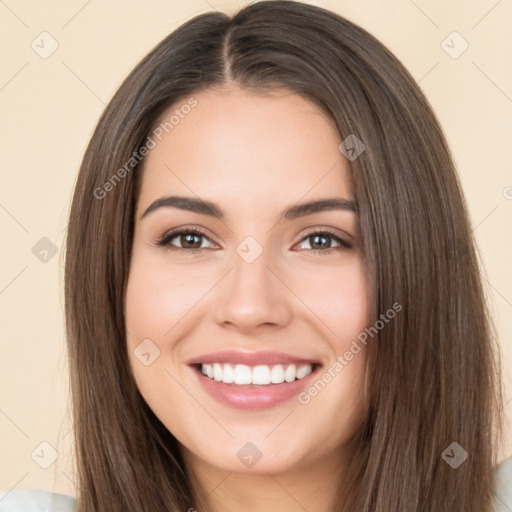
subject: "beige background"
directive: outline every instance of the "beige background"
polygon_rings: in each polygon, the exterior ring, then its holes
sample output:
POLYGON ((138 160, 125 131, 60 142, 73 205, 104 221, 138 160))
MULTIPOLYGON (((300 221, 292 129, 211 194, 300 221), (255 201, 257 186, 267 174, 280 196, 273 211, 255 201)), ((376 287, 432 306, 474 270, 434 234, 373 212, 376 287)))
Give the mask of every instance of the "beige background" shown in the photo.
MULTIPOLYGON (((206 0, 111 1, 101 0, 47 1, 0 0, 0 39, 3 49, 0 68, 1 156, 0 222, 2 235, 0 278, 0 309, 2 317, 2 343, 0 369, 0 489, 46 488, 74 494, 66 361, 63 328, 62 263, 66 218, 76 174, 85 146, 104 107, 128 72, 151 48, 177 26, 196 14, 214 9, 232 12, 246 2, 206 0), (58 458, 47 470, 39 466, 52 463, 52 449, 39 443, 47 442, 58 451, 58 458), (55 256, 43 252, 53 243, 58 251, 55 256), (59 48, 50 56, 44 55, 57 43, 59 48)), ((510 224, 512 217, 511 129, 512 107, 512 36, 512 0, 443 1, 417 0, 370 1, 366 0, 332 1, 309 2, 334 10, 368 30, 392 50, 416 78, 437 113, 453 151, 466 194, 485 269, 483 273, 498 328, 507 375, 512 370, 512 273, 508 264, 512 259, 510 224), (464 39, 470 47, 455 59, 455 53, 463 49, 464 39)), ((512 455, 512 380, 507 376, 507 440, 500 459, 512 455)))

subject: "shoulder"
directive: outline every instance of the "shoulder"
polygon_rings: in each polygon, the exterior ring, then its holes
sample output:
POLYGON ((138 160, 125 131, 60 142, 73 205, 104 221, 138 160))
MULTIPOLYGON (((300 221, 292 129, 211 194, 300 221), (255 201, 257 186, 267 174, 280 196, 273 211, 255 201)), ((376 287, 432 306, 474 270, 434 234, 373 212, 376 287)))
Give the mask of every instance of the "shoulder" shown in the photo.
POLYGON ((76 509, 76 500, 71 496, 49 491, 34 489, 20 490, 0 491, 0 512, 74 512, 76 509))
POLYGON ((498 465, 496 469, 496 481, 495 512, 508 512, 512 511, 512 456, 498 465))

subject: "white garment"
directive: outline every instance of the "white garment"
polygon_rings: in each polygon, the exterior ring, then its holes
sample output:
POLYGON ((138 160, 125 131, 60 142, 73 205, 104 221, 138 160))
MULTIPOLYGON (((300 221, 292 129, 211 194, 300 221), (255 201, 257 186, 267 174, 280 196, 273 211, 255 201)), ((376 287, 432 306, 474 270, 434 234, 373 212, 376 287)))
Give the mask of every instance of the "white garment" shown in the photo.
MULTIPOLYGON (((512 456, 504 461, 498 466, 496 471, 497 483, 497 490, 495 498, 495 512, 512 512, 512 456)), ((1 512, 1 506, 0 511, 1 512)))
MULTIPOLYGON (((27 490, 22 490, 0 491, 0 512, 75 512, 76 508, 76 503, 73 497, 49 491, 29 489, 27 490)), ((495 512, 512 512, 512 457, 502 462, 497 469, 497 492, 495 498, 495 512)))
POLYGON ((49 491, 34 489, 20 490, 0 491, 0 512, 74 512, 76 509, 76 502, 73 497, 58 493, 49 491))

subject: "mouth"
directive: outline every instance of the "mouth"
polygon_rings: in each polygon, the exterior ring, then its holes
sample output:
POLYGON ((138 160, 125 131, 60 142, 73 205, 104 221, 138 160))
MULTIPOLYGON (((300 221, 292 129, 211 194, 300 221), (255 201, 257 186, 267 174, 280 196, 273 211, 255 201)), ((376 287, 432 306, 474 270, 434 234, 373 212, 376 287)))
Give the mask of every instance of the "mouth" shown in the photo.
POLYGON ((278 385, 285 382, 288 383, 303 379, 309 375, 320 366, 318 363, 294 364, 255 365, 251 366, 244 364, 216 363, 211 364, 203 363, 192 366, 203 375, 212 380, 236 386, 242 386, 249 387, 278 385))
POLYGON ((263 409, 273 407, 283 403, 298 395, 302 391, 318 376, 319 371, 323 365, 318 361, 304 359, 276 353, 259 353, 224 352, 201 357, 187 363, 202 387, 210 397, 222 404, 232 408, 245 409, 263 409))

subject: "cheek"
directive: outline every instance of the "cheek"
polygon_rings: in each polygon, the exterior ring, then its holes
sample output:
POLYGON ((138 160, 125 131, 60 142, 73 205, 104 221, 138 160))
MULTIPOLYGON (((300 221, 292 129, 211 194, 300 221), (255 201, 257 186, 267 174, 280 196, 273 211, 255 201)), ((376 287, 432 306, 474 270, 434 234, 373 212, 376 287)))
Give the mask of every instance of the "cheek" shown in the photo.
POLYGON ((315 383, 299 399, 299 403, 322 411, 321 415, 328 425, 340 423, 340 418, 336 416, 341 409, 345 412, 346 431, 350 431, 360 420, 364 411, 364 399, 368 347, 364 332, 368 325, 370 315, 369 308, 368 284, 362 263, 357 262, 349 266, 309 275, 307 280, 296 281, 296 285, 301 297, 308 307, 308 321, 314 323, 323 334, 329 353, 329 360, 319 376, 320 382, 315 383))
POLYGON ((184 382, 183 366, 184 350, 190 335, 197 326, 198 316, 205 314, 202 308, 204 300, 215 281, 211 267, 188 264, 180 265, 169 265, 161 254, 150 254, 137 247, 133 254, 126 292, 126 305, 125 314, 128 352, 131 368, 139 390, 153 410, 165 415, 165 410, 172 404, 184 407, 189 398, 177 381, 184 382))
POLYGON ((126 308, 125 312, 128 350, 131 369, 139 391, 153 411, 163 420, 170 431, 181 433, 181 423, 175 419, 175 409, 185 410, 189 399, 178 382, 183 380, 183 376, 176 371, 179 355, 180 339, 189 326, 186 314, 197 301, 197 296, 200 291, 195 288, 187 277, 188 272, 171 272, 150 258, 135 256, 132 261, 126 292, 126 308))
POLYGON ((310 418, 311 430, 317 432, 318 445, 316 447, 319 451, 345 444, 365 420, 367 413, 366 378, 368 355, 368 345, 358 340, 367 326, 367 308, 366 289, 362 280, 359 282, 354 281, 350 287, 345 280, 345 288, 340 288, 341 292, 336 295, 336 304, 325 300, 321 323, 328 324, 329 329, 324 329, 326 345, 329 345, 329 359, 315 380, 297 396, 300 410, 304 416, 310 418))
MULTIPOLYGON (((186 288, 173 277, 173 281, 152 261, 146 257, 142 257, 135 251, 132 260, 126 291, 126 307, 125 314, 128 352, 129 352, 131 367, 139 389, 146 398, 158 395, 158 381, 164 378, 163 370, 168 364, 169 347, 164 345, 164 340, 173 338, 168 334, 181 315, 180 304, 183 304, 183 296, 177 298, 177 290, 183 290, 179 293, 188 293, 186 288)), ((165 385, 173 385, 170 381, 165 385)))
POLYGON ((298 296, 307 308, 308 320, 315 323, 331 347, 338 354, 344 352, 350 344, 367 325, 369 317, 368 285, 362 263, 357 260, 352 260, 348 265, 335 268, 322 269, 312 272, 300 271, 301 278, 295 278, 293 286, 298 296))
POLYGON ((132 342, 148 338, 157 340, 172 339, 171 331, 182 322, 190 309, 199 302, 208 290, 211 276, 198 274, 185 268, 167 268, 157 261, 147 258, 143 261, 135 259, 132 263, 126 293, 126 325, 129 337, 132 342))
POLYGON ((170 301, 171 293, 170 288, 166 287, 163 281, 154 279, 154 275, 147 273, 139 273, 136 268, 131 271, 126 294, 126 323, 129 336, 133 342, 141 338, 159 339, 171 326, 170 321, 174 315, 171 308, 176 307, 176 300, 170 301))
POLYGON ((351 333, 364 327, 367 320, 367 308, 368 308, 365 283, 359 276, 350 276, 345 279, 336 281, 330 291, 323 299, 323 309, 335 326, 333 330, 342 337, 346 334, 351 333))

